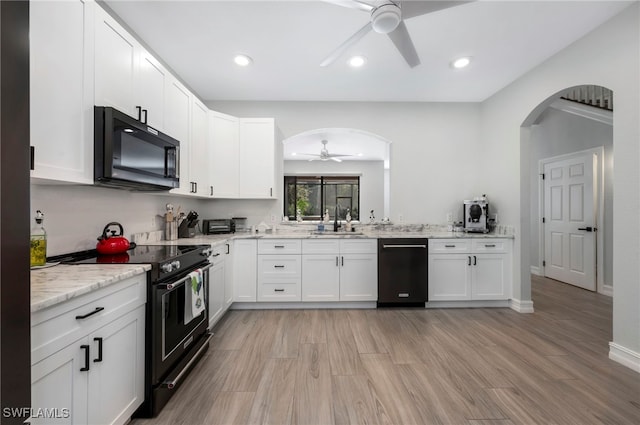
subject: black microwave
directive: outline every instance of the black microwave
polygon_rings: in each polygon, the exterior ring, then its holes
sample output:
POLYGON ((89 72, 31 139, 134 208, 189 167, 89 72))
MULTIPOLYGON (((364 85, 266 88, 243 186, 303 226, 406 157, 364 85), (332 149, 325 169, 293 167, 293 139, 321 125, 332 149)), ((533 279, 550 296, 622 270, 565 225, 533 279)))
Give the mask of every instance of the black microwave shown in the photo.
POLYGON ((179 187, 179 141, 113 108, 95 106, 94 111, 94 184, 137 190, 154 191, 168 190, 179 187))

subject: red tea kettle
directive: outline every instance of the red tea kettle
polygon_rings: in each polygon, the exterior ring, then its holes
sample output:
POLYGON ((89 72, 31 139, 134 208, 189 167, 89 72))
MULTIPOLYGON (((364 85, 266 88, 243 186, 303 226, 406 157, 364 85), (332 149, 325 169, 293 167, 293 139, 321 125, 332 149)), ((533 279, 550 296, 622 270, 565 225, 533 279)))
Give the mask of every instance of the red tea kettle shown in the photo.
POLYGON ((97 237, 98 241, 96 249, 99 254, 109 254, 109 255, 125 253, 131 246, 128 240, 123 235, 123 228, 121 224, 116 222, 111 222, 106 225, 101 236, 97 237), (115 230, 109 230, 110 226, 117 226, 119 229, 119 234, 117 235, 115 230))

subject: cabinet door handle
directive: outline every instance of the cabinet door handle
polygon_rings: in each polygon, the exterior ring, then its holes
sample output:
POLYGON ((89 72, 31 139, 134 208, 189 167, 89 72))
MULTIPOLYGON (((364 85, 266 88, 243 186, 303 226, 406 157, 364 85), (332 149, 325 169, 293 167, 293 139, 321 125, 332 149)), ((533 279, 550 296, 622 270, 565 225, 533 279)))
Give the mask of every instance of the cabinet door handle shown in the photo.
POLYGON ((474 266, 477 265, 477 258, 474 254, 473 259, 473 264, 474 266))
POLYGON ((468 266, 471 266, 471 256, 468 256, 468 266))
POLYGON ((283 268, 286 266, 282 265, 274 265, 274 268, 283 268))
POLYGON ((212 254, 211 257, 217 257, 221 255, 220 253, 215 253, 217 254, 212 254))
POLYGON ((273 197, 273 188, 270 188, 270 197, 273 197))
POLYGON ((274 289, 274 292, 283 292, 286 290, 282 289, 274 289))
POLYGON ((144 115, 143 116, 143 121, 141 121, 145 124, 147 124, 147 115, 148 111, 145 109, 142 110, 142 111, 144 115))
POLYGON ((81 368, 80 367, 80 371, 89 371, 90 367, 89 365, 90 363, 90 358, 89 360, 90 354, 90 346, 88 345, 81 345, 80 348, 85 351, 84 355, 85 359, 85 366, 81 368))
POLYGON ((340 266, 339 265, 339 258, 340 257, 336 256, 336 267, 340 266))
POLYGON ((197 182, 194 182, 194 193, 197 193, 197 182))
POLYGON ((489 248, 493 248, 497 246, 494 244, 485 244, 485 247, 489 248))
POLYGON ((30 146, 30 170, 34 170, 35 151, 35 147, 34 146, 30 146))
POLYGON ((143 107, 139 106, 134 107, 137 109, 138 113, 138 118, 137 116, 138 121, 141 121, 142 117, 142 108, 143 107))
POLYGON ((445 245, 445 248, 454 248, 457 246, 455 245, 445 245))
POLYGON ((210 196, 213 196, 213 186, 210 186, 210 196))
POLYGON ((92 361, 94 362, 102 362, 103 358, 103 338, 99 337, 95 337, 94 340, 98 342, 98 354, 97 358, 92 361))
POLYGON ((91 312, 84 315, 81 315, 75 316, 76 320, 80 320, 85 319, 99 312, 104 310, 104 307, 96 307, 94 311, 91 312))
POLYGON ((341 266, 344 266, 344 256, 341 256, 341 266))
POLYGON ((228 243, 226 243, 227 250, 226 254, 230 254, 230 244, 228 243))

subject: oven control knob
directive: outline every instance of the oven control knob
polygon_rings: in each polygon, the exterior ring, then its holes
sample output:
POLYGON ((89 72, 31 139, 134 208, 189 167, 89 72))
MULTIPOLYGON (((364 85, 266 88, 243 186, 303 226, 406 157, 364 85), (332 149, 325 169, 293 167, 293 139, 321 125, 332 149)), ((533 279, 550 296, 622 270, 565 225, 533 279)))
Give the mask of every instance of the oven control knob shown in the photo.
POLYGON ((180 269, 181 265, 180 261, 176 260, 171 262, 171 266, 172 266, 174 270, 176 270, 180 269))
POLYGON ((205 257, 209 257, 213 252, 214 251, 210 248, 207 248, 202 251, 201 255, 205 257))
POLYGON ((167 273, 169 273, 173 271, 173 267, 171 263, 165 263, 160 266, 162 272, 167 273))

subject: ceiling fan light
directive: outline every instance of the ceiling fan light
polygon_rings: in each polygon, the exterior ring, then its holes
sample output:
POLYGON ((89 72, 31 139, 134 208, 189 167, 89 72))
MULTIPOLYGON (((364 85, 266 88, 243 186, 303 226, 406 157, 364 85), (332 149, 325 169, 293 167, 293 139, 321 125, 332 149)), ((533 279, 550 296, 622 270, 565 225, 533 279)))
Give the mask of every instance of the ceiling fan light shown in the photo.
POLYGON ((248 56, 243 54, 239 54, 234 57, 234 62, 239 66, 245 67, 246 66, 250 65, 252 62, 252 58, 248 56))
POLYGON ((382 34, 387 34, 395 30, 401 21, 401 12, 399 7, 394 4, 385 4, 375 9, 374 9, 371 15, 371 22, 373 30, 382 34))
POLYGON ((461 69, 467 67, 470 63, 472 58, 468 57, 461 57, 456 59, 451 62, 451 67, 455 68, 456 69, 461 69))

